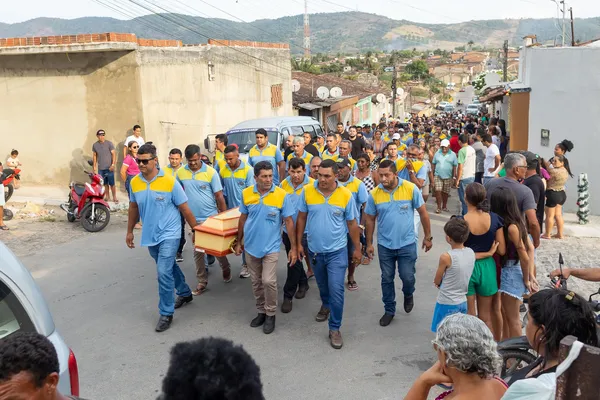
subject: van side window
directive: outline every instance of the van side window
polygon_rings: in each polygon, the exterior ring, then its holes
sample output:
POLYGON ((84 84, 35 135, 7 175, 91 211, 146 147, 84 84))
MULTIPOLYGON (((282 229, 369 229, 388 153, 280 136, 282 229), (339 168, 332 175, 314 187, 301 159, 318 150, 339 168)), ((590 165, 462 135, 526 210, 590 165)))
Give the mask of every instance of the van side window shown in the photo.
POLYGON ((307 126, 303 126, 304 133, 305 132, 307 132, 311 134, 311 138, 314 139, 316 135, 314 127, 311 125, 305 125, 307 126))
POLYGON ((304 129, 302 127, 298 126, 292 126, 291 128, 293 136, 302 135, 304 133, 304 129))
POLYGON ((280 131, 282 132, 282 137, 280 145, 280 149, 283 150, 285 149, 285 145, 286 141, 290 134, 288 128, 284 128, 280 131))
POLYGON ((318 136, 322 136, 323 135, 323 131, 320 125, 315 125, 314 127, 316 131, 316 133, 318 136))
POLYGON ((36 330, 33 323, 15 295, 1 280, 0 283, 0 339, 7 337, 18 332, 35 332, 36 330))

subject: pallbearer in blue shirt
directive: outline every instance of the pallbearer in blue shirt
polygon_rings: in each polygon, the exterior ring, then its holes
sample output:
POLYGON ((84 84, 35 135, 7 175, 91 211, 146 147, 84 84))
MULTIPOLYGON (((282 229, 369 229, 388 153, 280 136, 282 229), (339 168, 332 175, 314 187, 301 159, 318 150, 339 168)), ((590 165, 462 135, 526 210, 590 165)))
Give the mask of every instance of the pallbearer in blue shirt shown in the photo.
MULTIPOLYGON (((297 158, 293 158, 288 161, 288 176, 281 184, 281 188, 285 190, 294 207, 294 212, 293 219, 295 224, 298 212, 298 201, 305 186, 313 184, 314 180, 306 175, 306 166, 303 159, 297 158)), ((308 279, 301 260, 297 260, 294 265, 288 265, 287 272, 287 278, 284 287, 284 299, 280 310, 284 313, 289 313, 292 309, 292 299, 294 296, 298 299, 303 299, 309 287, 308 283, 308 279)), ((291 247, 290 236, 294 236, 296 232, 288 232, 284 224, 282 239, 287 253, 289 254, 291 247)), ((306 233, 304 233, 302 239, 303 246, 306 247, 306 233)))
MULTIPOLYGON (((182 185, 189 200, 189 204, 198 224, 203 223, 207 218, 227 209, 222 190, 222 186, 217 171, 209 166, 201 160, 200 149, 198 145, 188 145, 184 152, 187 161, 187 165, 179 169, 176 175, 177 179, 182 185)), ((198 283, 196 288, 193 292, 194 295, 201 295, 206 289, 208 282, 208 275, 206 269, 205 253, 194 251, 194 258, 198 283)), ((222 269, 223 282, 228 283, 231 281, 231 272, 230 265, 226 257, 216 257, 222 269)))
MULTIPOLYGON (((305 151, 305 142, 303 136, 295 136, 293 142, 294 152, 288 155, 288 157, 286 161, 286 165, 289 170, 289 161, 293 158, 298 158, 304 160, 305 166, 310 164, 310 162, 313 157, 313 155, 305 151)), ((311 171, 305 171, 307 176, 311 171)))
MULTIPOLYGON (((362 251, 363 236, 362 233, 362 227, 364 227, 363 215, 363 211, 368 198, 368 193, 365 184, 359 179, 351 175, 351 163, 347 157, 339 157, 337 163, 339 170, 337 175, 339 184, 347 188, 352 193, 356 209, 356 218, 360 228, 361 228, 361 253, 362 251)), ((354 278, 354 273, 358 262, 353 262, 352 255, 354 251, 354 247, 351 238, 348 236, 348 261, 349 259, 347 284, 350 291, 358 290, 358 286, 354 278)))
POLYGON ((299 201, 299 212, 297 220, 296 233, 298 248, 298 257, 302 258, 306 255, 310 257, 322 302, 322 306, 316 317, 317 321, 321 322, 329 319, 329 336, 331 346, 339 350, 343 345, 340 329, 342 321, 344 301, 344 281, 348 265, 347 242, 349 233, 355 248, 353 255, 354 261, 360 262, 361 256, 359 237, 359 228, 356 219, 356 209, 352 194, 348 189, 338 184, 336 179, 338 171, 338 165, 332 160, 326 160, 321 163, 318 174, 319 178, 313 185, 306 185, 299 201), (305 228, 307 232, 308 249, 306 251, 301 243, 305 228))
POLYGON ((128 248, 135 248, 133 230, 137 220, 141 219, 143 223, 141 245, 147 246, 150 254, 157 264, 159 295, 159 309, 160 317, 156 328, 157 332, 165 331, 170 327, 175 309, 193 300, 190 288, 185 281, 185 277, 175 260, 176 253, 179 245, 181 228, 180 211, 192 228, 197 225, 196 220, 188 205, 186 196, 180 184, 178 184, 173 176, 166 175, 164 170, 158 170, 157 165, 156 148, 150 144, 145 144, 138 149, 138 162, 141 173, 133 178, 130 185, 130 202, 126 240, 128 248), (174 299, 174 290, 178 296, 174 299))
POLYGON ((378 236, 378 255, 381 271, 382 298, 385 309, 385 313, 380 320, 380 326, 388 326, 394 317, 396 309, 394 277, 397 269, 403 284, 404 302, 404 311, 410 313, 414 305, 413 294, 415 290, 415 266, 417 258, 417 246, 415 241, 414 224, 414 210, 418 211, 425 235, 422 246, 426 252, 432 248, 432 241, 430 221, 422 196, 417 186, 408 181, 398 178, 395 161, 385 160, 380 163, 378 171, 381 184, 370 192, 365 211, 366 217, 366 231, 367 253, 372 260, 374 256, 373 237, 376 221, 378 236))
MULTIPOLYGON (((242 192, 245 188, 255 185, 254 176, 252 168, 239 159, 239 152, 236 146, 231 145, 224 148, 224 159, 221 163, 219 174, 223 183, 225 196, 228 210, 240 206, 242 199, 242 192)), ((244 253, 242 253, 242 266, 240 274, 240 278, 249 278, 250 276, 246 262, 244 253)))
MULTIPOLYGON (((179 169, 182 165, 182 159, 183 155, 180 149, 176 148, 172 148, 169 153, 169 161, 168 166, 164 167, 165 173, 174 176, 179 169)), ((183 215, 181 215, 182 226, 181 233, 180 242, 176 257, 176 262, 183 262, 183 249, 186 243, 185 234, 185 223, 183 215)))
POLYGON ((273 183, 277 186, 285 173, 285 161, 281 152, 276 145, 269 143, 268 133, 265 129, 260 128, 255 132, 256 145, 251 148, 248 154, 248 163, 250 166, 254 166, 261 161, 268 161, 273 166, 273 183))
MULTIPOLYGON (((240 206, 241 215, 239 221, 236 249, 236 254, 240 255, 242 251, 242 241, 251 277, 252 287, 258 311, 258 315, 251 322, 251 327, 257 327, 263 325, 263 333, 270 334, 275 328, 275 318, 278 294, 277 287, 277 265, 281 243, 281 227, 283 219, 288 232, 294 232, 294 224, 293 220, 294 208, 285 191, 273 183, 273 165, 268 161, 260 161, 254 167, 254 172, 256 184, 251 187, 244 189, 240 206)), ((297 251, 295 238, 290 236, 291 246, 288 256, 289 265, 294 265, 297 259, 297 251)))

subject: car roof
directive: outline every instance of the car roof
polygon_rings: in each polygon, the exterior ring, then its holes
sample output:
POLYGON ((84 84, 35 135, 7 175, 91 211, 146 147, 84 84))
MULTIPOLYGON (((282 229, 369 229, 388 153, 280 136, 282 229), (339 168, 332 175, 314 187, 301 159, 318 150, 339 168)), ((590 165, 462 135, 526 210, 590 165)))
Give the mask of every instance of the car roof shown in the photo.
POLYGON ((263 128, 265 129, 278 127, 283 124, 287 125, 292 124, 318 124, 319 122, 312 117, 301 116, 297 117, 272 117, 255 119, 244 121, 234 126, 229 130, 252 129, 256 129, 263 128))
POLYGON ((4 243, 0 240, 0 260, 2 260, 0 271, 0 278, 11 290, 14 293, 29 315, 38 332, 48 337, 55 329, 55 325, 49 309, 40 289, 29 272, 20 261, 4 243))

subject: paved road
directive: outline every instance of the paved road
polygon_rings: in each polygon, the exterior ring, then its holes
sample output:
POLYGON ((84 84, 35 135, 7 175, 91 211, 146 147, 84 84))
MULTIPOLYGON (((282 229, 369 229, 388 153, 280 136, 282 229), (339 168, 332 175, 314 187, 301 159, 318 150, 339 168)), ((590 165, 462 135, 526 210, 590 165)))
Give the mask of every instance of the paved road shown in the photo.
MULTIPOLYGON (((430 343, 433 335, 429 330, 437 290, 431 285, 440 252, 447 249, 442 228, 448 216, 432 214, 434 249, 426 255, 421 252, 417 265, 416 307, 408 316, 402 310, 401 282, 397 280, 399 312, 392 324, 384 329, 377 324, 382 312, 379 270, 376 259, 370 266, 360 266, 356 276, 361 290, 347 293, 343 328, 345 344, 341 351, 333 350, 328 343, 326 323, 315 323, 314 316, 320 305, 318 290, 314 281, 305 299, 294 301, 294 310, 289 315, 278 313, 276 331, 268 336, 248 325, 256 313, 249 280, 234 279, 230 284, 222 283, 214 266, 209 281, 209 291, 178 311, 171 329, 161 335, 153 331, 157 318, 157 288, 155 266, 145 249, 128 250, 124 244, 125 224, 119 221, 107 231, 58 245, 22 259, 37 280, 52 310, 57 327, 78 357, 82 396, 89 399, 154 399, 157 395, 169 360, 169 349, 177 342, 213 335, 225 337, 242 344, 254 356, 261 368, 266 398, 297 400, 331 397, 353 399, 397 399, 404 395, 415 378, 430 365, 435 356, 430 343)), ((192 251, 189 247, 185 251, 184 271, 190 284, 195 284, 192 251)), ((284 263, 279 264, 280 297, 285 275, 284 263)), ((232 257, 234 271, 239 271, 239 259, 232 257)), ((452 206, 458 208, 454 194, 452 206)))
POLYGON ((472 103, 472 100, 474 96, 474 90, 473 86, 470 86, 470 85, 465 87, 465 92, 456 92, 454 96, 453 97, 453 103, 455 107, 460 110, 465 110, 467 105, 472 103), (463 104, 461 106, 457 106, 456 104, 459 99, 463 104))

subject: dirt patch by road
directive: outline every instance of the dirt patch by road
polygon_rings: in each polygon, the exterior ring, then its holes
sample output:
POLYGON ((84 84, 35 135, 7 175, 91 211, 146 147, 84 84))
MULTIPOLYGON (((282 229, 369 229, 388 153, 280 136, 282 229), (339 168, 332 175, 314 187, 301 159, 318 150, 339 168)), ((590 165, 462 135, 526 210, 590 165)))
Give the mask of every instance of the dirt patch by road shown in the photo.
MULTIPOLYGON (((89 233, 82 227, 79 221, 73 223, 67 222, 66 213, 57 207, 49 206, 38 206, 36 212, 24 213, 16 213, 14 219, 5 223, 11 229, 7 231, 0 231, 0 239, 19 257, 32 254, 48 248, 90 235, 101 235, 106 232, 117 231, 123 231, 123 237, 125 236, 127 217, 126 211, 111 212, 111 218, 108 227, 100 233, 89 233)), ((25 205, 11 204, 11 209, 21 210, 25 208, 25 205)))

